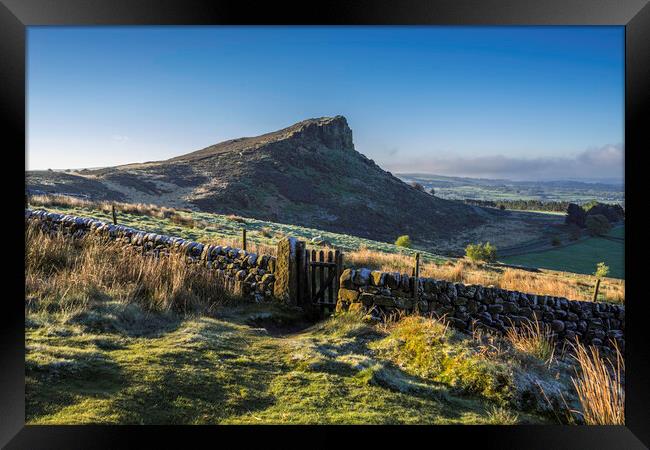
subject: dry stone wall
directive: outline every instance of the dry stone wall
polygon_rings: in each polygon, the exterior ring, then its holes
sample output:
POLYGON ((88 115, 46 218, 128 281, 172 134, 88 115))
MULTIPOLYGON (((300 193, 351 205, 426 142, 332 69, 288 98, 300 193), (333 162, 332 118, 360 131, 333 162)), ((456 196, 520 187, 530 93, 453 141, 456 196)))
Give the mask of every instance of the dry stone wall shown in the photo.
POLYGON ((200 264, 214 270, 217 275, 217 281, 229 292, 258 301, 270 300, 273 296, 276 266, 276 257, 251 253, 240 249, 226 246, 207 245, 182 238, 151 233, 121 225, 110 224, 94 219, 48 212, 41 210, 25 210, 25 220, 38 226, 46 232, 60 232, 67 236, 80 237, 90 233, 120 242, 126 245, 142 249, 142 253, 157 256, 169 255, 173 252, 183 254, 189 264, 200 264))
POLYGON ((502 334, 511 326, 519 327, 523 322, 536 320, 549 326, 560 342, 579 338, 580 342, 611 350, 615 341, 620 350, 624 350, 625 307, 621 305, 597 302, 573 301, 565 298, 530 294, 476 285, 467 285, 428 278, 416 279, 405 274, 372 271, 363 269, 347 269, 342 273, 338 297, 337 310, 358 309, 377 313, 381 312, 388 313, 398 310, 412 311, 416 310, 425 314, 430 313, 439 317, 445 316, 453 327, 462 330, 469 330, 476 325, 502 334), (417 296, 413 295, 413 284, 417 282, 417 296))

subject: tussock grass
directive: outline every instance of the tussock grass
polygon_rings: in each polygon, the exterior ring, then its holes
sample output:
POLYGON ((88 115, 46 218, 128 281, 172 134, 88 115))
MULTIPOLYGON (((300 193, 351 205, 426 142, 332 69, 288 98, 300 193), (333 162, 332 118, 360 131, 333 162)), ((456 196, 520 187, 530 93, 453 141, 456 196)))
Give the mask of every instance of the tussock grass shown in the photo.
POLYGON ((488 412, 488 416, 487 420, 488 424, 495 425, 515 425, 519 423, 519 418, 517 414, 511 411, 501 407, 496 406, 492 406, 488 412))
POLYGON ((550 365, 554 355, 555 345, 552 331, 548 325, 535 321, 522 322, 521 327, 509 327, 506 334, 506 337, 515 349, 523 353, 529 354, 543 361, 550 365))
POLYGON ((242 217, 233 214, 229 214, 231 215, 226 216, 226 219, 231 221, 234 222, 245 224, 246 222, 246 220, 242 217))
POLYGON ((576 360, 579 367, 576 371, 576 377, 572 379, 575 388, 582 408, 581 414, 588 425, 625 425, 624 408, 625 401, 624 380, 624 360, 620 350, 616 346, 614 361, 604 358, 594 346, 587 347, 578 342, 574 347, 576 360))
POLYGON ((214 272, 200 266, 189 266, 180 255, 158 258, 143 256, 130 247, 123 247, 112 241, 103 240, 91 235, 75 240, 59 235, 48 235, 31 225, 26 228, 25 243, 26 299, 34 299, 29 307, 62 312, 80 312, 87 309, 89 303, 104 296, 126 303, 137 303, 146 310, 154 311, 177 310, 181 311, 204 310, 213 304, 225 301, 227 297, 216 282, 214 272))
POLYGON ((182 226, 192 228, 196 226, 196 224, 195 220, 191 217, 183 215, 177 214, 173 214, 168 217, 168 219, 173 223, 182 226))
POLYGON ((501 361, 486 358, 474 348, 470 339, 464 338, 448 327, 444 320, 428 318, 414 315, 404 317, 392 326, 388 336, 377 344, 374 348, 393 360, 397 365, 418 376, 448 385, 457 390, 469 394, 479 395, 502 406, 508 404, 514 390, 510 371, 507 365, 501 361))

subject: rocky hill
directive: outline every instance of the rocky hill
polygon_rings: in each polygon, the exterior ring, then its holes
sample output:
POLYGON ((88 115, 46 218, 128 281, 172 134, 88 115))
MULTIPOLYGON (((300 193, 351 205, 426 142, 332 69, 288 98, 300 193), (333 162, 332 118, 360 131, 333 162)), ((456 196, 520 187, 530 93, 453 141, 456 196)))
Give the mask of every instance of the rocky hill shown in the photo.
POLYGON ((343 116, 304 120, 282 130, 258 136, 230 140, 168 160, 73 172, 27 172, 27 188, 39 190, 88 194, 92 197, 137 202, 146 202, 218 213, 232 214, 350 234, 378 240, 393 241, 398 235, 409 234, 416 243, 426 246, 464 230, 469 230, 492 220, 500 213, 434 197, 403 182, 354 149, 351 129, 343 116))

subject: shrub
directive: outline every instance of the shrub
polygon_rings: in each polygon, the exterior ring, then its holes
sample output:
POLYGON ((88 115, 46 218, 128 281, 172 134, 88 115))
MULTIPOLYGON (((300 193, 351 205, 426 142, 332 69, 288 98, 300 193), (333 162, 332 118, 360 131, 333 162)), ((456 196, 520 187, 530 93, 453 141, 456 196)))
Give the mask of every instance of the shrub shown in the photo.
POLYGON ((466 247, 465 251, 466 257, 473 261, 479 261, 492 262, 496 261, 497 254, 496 251, 496 247, 492 245, 488 242, 484 244, 470 244, 466 247))
POLYGON ((559 237, 558 238, 557 236, 552 238, 551 243, 554 246, 559 246, 561 245, 561 241, 559 237))
POLYGON ((589 233, 595 236, 599 235, 603 235, 610 231, 611 225, 608 219, 603 215, 599 214, 588 215, 585 221, 585 224, 589 233))
POLYGON ((435 190, 432 186, 429 191, 430 195, 435 196, 435 190))
POLYGON ((599 262, 596 267, 596 270, 594 274, 597 278, 602 278, 606 277, 609 273, 609 266, 605 265, 605 263, 603 262, 599 262))
POLYGON ((407 235, 401 235, 403 236, 399 236, 395 242, 395 245, 400 247, 407 248, 411 248, 412 244, 411 243, 410 237, 407 235))

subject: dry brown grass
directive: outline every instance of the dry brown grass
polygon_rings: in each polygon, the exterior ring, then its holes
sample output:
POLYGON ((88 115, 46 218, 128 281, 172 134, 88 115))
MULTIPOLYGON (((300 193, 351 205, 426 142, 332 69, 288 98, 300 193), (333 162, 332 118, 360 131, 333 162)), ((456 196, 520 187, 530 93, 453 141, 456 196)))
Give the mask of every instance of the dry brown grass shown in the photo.
POLYGON ((543 361, 548 364, 552 362, 554 353, 555 345, 552 331, 548 325, 535 321, 523 322, 520 327, 508 327, 506 334, 506 338, 512 345, 517 350, 523 353, 529 354, 543 361))
MULTIPOLYGON (((562 273, 545 271, 535 272, 511 268, 506 268, 461 259, 454 261, 449 261, 443 264, 427 263, 421 265, 420 272, 421 277, 428 277, 448 281, 499 287, 504 289, 513 290, 540 295, 548 295, 568 298, 574 300, 592 301, 593 277, 589 275, 570 274, 564 275, 562 273)), ((414 261, 412 257, 400 254, 391 254, 363 249, 345 253, 345 263, 357 267, 361 267, 389 272, 412 273, 414 261)), ((606 301, 624 303, 625 295, 624 280, 608 279, 602 284, 602 292, 606 301)))
POLYGON ((168 219, 173 223, 184 227, 193 228, 197 225, 195 221, 192 217, 179 214, 173 214, 168 217, 168 219))
POLYGON ((358 250, 345 253, 345 263, 357 267, 364 267, 376 270, 389 271, 397 271, 402 273, 406 272, 410 274, 413 267, 413 258, 405 255, 399 254, 386 253, 370 250, 366 248, 361 248, 358 250))
POLYGON ((66 207, 75 208, 96 209, 106 213, 111 213, 113 204, 118 212, 120 212, 137 215, 143 215, 173 220, 175 216, 180 216, 174 209, 162 206, 152 204, 136 203, 128 203, 105 201, 94 201, 74 197, 59 195, 35 195, 29 197, 29 205, 38 206, 66 207))
POLYGON ((624 410, 625 399, 624 384, 624 359, 617 346, 615 350, 616 356, 614 362, 602 357, 596 347, 592 346, 588 348, 579 343, 575 345, 575 358, 579 366, 576 370, 576 378, 572 378, 573 383, 582 407, 582 414, 587 425, 625 425, 624 410))
POLYGON ((37 309, 44 308, 51 312, 67 313, 84 310, 90 302, 108 297, 123 302, 136 302, 147 310, 163 311, 167 310, 190 311, 208 308, 213 304, 225 301, 227 297, 216 282, 215 273, 201 266, 189 266, 180 255, 157 258, 142 255, 133 249, 120 246, 112 241, 101 240, 92 235, 74 240, 67 237, 46 235, 32 225, 26 228, 25 291, 27 304, 37 309))
POLYGON ((239 216, 233 214, 231 214, 227 216, 226 215, 226 219, 234 222, 241 223, 246 223, 246 220, 243 218, 239 216))

